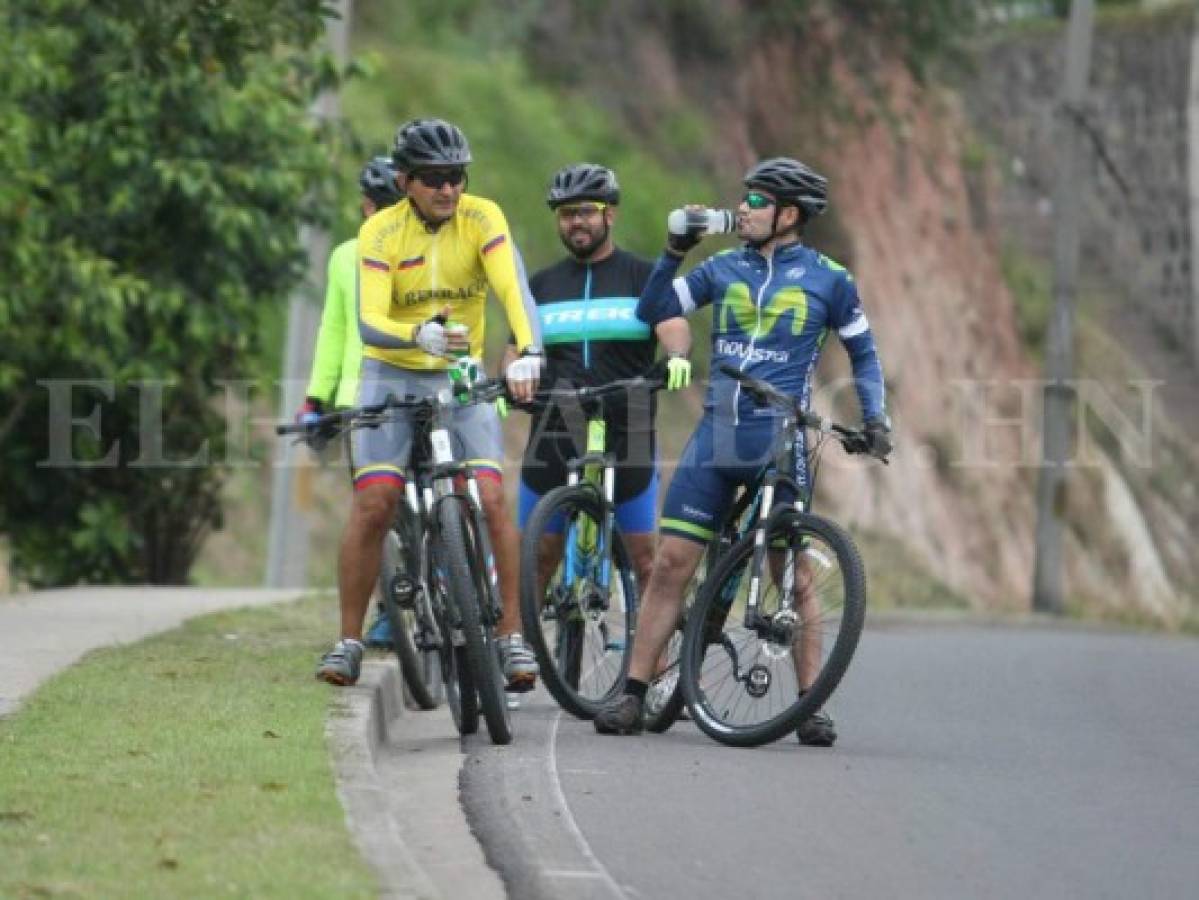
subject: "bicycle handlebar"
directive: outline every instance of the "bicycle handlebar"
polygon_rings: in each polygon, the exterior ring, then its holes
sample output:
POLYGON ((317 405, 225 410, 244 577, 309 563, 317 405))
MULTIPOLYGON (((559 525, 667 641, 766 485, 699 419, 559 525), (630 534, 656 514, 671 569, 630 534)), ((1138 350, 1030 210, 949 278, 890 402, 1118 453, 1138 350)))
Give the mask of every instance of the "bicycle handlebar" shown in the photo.
POLYGON ((628 390, 645 389, 652 393, 665 388, 665 380, 656 372, 660 367, 656 366, 647 373, 630 378, 616 380, 600 386, 586 386, 575 388, 555 388, 537 391, 531 401, 519 402, 509 399, 509 406, 527 412, 534 412, 545 408, 557 399, 574 399, 584 405, 597 401, 607 396, 628 390))
POLYGON ((761 405, 774 405, 794 414, 800 424, 826 434, 836 434, 846 452, 852 454, 869 454, 869 443, 863 431, 846 427, 800 407, 799 400, 784 393, 768 383, 752 377, 728 363, 723 363, 718 366, 720 371, 738 382, 747 393, 761 405))
MULTIPOLYGON (((323 415, 309 423, 294 422, 278 424, 275 429, 277 435, 296 434, 309 435, 329 426, 343 427, 347 424, 355 421, 379 417, 390 410, 403 409, 431 409, 442 401, 435 395, 420 397, 413 395, 399 397, 389 394, 381 402, 337 411, 323 415)), ((463 406, 483 402, 492 402, 500 397, 507 397, 507 385, 503 379, 485 379, 465 388, 452 387, 453 404, 463 406)))

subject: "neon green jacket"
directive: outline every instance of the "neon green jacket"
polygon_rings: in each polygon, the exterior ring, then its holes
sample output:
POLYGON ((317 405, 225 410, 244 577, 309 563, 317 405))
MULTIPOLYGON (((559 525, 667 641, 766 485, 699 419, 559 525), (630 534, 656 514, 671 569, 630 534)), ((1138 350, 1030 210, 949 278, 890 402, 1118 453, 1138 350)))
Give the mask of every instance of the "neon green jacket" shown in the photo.
POLYGON ((329 256, 325 301, 318 333, 312 371, 306 395, 321 400, 327 407, 332 400, 335 407, 352 407, 356 399, 363 347, 359 333, 356 300, 357 239, 353 238, 339 245, 329 256))

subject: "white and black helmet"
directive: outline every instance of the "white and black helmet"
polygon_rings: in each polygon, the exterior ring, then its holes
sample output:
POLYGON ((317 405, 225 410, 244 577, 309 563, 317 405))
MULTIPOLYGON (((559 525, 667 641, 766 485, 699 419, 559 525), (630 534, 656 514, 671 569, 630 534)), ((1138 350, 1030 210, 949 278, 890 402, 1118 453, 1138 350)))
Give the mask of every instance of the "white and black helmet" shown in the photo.
POLYGON ((556 173, 548 190, 546 201, 551 210, 565 204, 589 200, 615 205, 619 204, 620 190, 617 179, 613 171, 601 165, 585 162, 567 166, 556 173))
POLYGON ((758 188, 769 192, 781 201, 799 206, 808 220, 821 214, 827 209, 827 179, 797 160, 784 157, 765 159, 752 167, 743 178, 746 188, 758 188))
POLYGON ((457 126, 440 119, 413 119, 403 124, 397 129, 392 154, 392 158, 396 167, 405 172, 434 167, 466 167, 473 159, 465 135, 457 126))
POLYGON ((404 198, 396 182, 396 173, 390 158, 386 156, 375 156, 365 165, 359 177, 359 183, 362 193, 372 201, 378 208, 382 209, 392 205, 404 198))

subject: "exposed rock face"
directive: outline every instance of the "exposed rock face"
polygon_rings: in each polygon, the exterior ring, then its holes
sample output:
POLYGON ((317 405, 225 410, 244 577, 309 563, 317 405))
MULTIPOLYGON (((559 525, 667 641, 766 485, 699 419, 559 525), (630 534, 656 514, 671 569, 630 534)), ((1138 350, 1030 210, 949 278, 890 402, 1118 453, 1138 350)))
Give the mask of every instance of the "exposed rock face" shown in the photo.
MULTIPOLYGON (((1026 609, 1031 588, 1036 464, 1040 454, 1040 367, 1022 344, 1013 301, 1000 266, 1003 229, 1019 228, 1027 246, 1047 250, 1052 231, 1037 194, 1012 195, 992 160, 974 158, 978 119, 1023 114, 1005 92, 1025 92, 1042 104, 1010 127, 1037 134, 1037 153, 1048 153, 1044 83, 1053 84, 1049 59, 1059 42, 1034 39, 1026 55, 1017 42, 984 58, 987 106, 915 80, 886 40, 851 31, 830 7, 798 28, 783 24, 760 32, 749 47, 733 48, 721 41, 720 17, 751 15, 749 0, 725 0, 694 13, 677 6, 625 0, 612 4, 615 14, 591 20, 559 3, 529 52, 546 67, 551 54, 577 61, 576 84, 651 139, 680 109, 710 122, 709 138, 695 149, 732 193, 745 166, 760 156, 788 153, 818 165, 830 175, 834 214, 812 231, 811 241, 855 272, 882 353, 899 450, 890 468, 846 459, 836 447, 826 449, 818 505, 850 524, 887 532, 902 540, 913 557, 980 608, 1026 609), (583 33, 592 47, 633 47, 620 68, 584 52, 583 33), (974 125, 965 106, 974 102, 974 125)), ((1104 451, 1097 451, 1070 475, 1062 506, 1068 521, 1068 591, 1085 601, 1137 607, 1173 622, 1187 609, 1179 591, 1198 577, 1185 537, 1196 516, 1131 483, 1104 451)), ((1128 277, 1150 277, 1154 316, 1171 323, 1188 314, 1181 287, 1190 267, 1185 198, 1161 188, 1163 216, 1145 222, 1143 239, 1129 243, 1092 234, 1083 248, 1097 270, 1126 269, 1128 277), (1136 257, 1137 266, 1123 266, 1116 252, 1136 257), (1152 248, 1165 248, 1167 256, 1145 261, 1152 248)), ((1132 86, 1100 105, 1104 114, 1141 116, 1155 147, 1129 163, 1173 179, 1186 121, 1171 123, 1173 105, 1132 86)), ((816 405, 857 415, 843 354, 833 346, 826 355, 816 405)), ((1143 33, 1098 50, 1099 69, 1117 70, 1143 33)), ((1180 41, 1166 35, 1154 70, 1165 81, 1187 83, 1172 67, 1180 41)), ((1117 187, 1109 183, 1090 205, 1092 218, 1110 215, 1117 187)), ((1186 458, 1181 493, 1194 495, 1194 459, 1186 458)))

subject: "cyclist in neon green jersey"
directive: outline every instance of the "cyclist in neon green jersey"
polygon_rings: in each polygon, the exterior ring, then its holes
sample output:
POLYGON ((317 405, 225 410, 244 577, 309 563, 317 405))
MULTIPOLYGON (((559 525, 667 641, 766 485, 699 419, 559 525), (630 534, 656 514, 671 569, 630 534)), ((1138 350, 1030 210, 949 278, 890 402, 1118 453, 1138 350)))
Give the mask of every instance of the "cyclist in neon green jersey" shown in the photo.
MULTIPOLYGON (((347 408, 355 405, 363 348, 358 327, 355 293, 358 239, 354 237, 338 245, 329 256, 325 300, 315 347, 313 364, 304 403, 297 416, 297 421, 314 420, 332 407, 347 408)), ((397 184, 391 158, 379 155, 367 162, 359 177, 362 217, 366 220, 379 211, 397 203, 403 196, 397 184)), ((390 647, 390 628, 388 619, 380 612, 365 639, 369 646, 390 647)))

